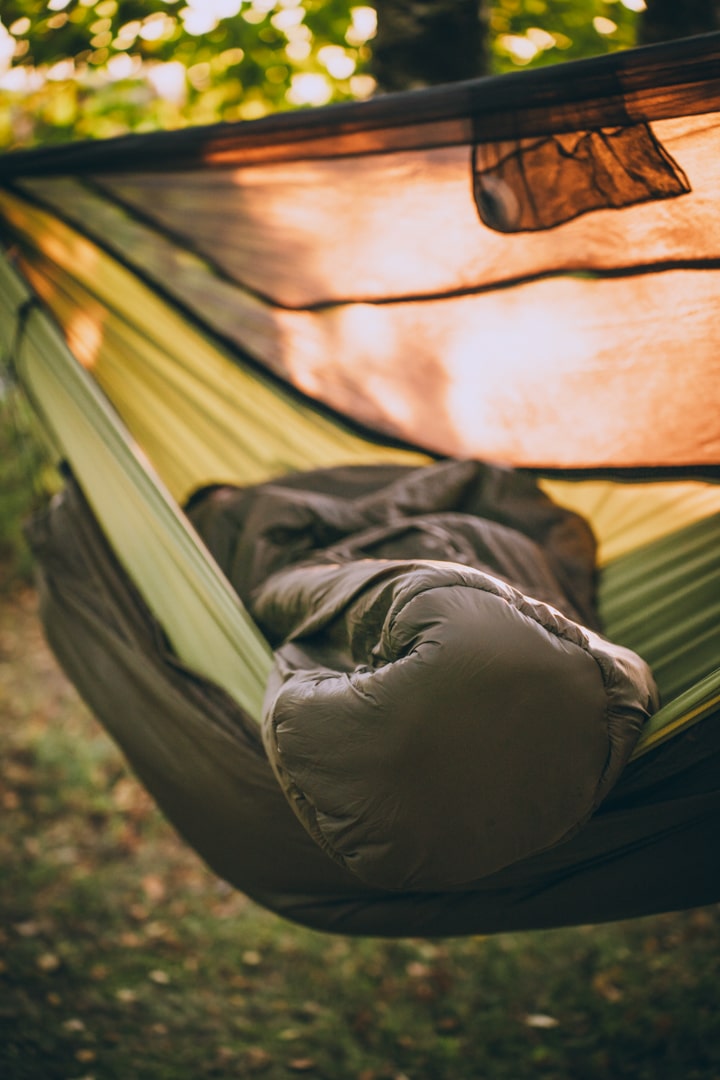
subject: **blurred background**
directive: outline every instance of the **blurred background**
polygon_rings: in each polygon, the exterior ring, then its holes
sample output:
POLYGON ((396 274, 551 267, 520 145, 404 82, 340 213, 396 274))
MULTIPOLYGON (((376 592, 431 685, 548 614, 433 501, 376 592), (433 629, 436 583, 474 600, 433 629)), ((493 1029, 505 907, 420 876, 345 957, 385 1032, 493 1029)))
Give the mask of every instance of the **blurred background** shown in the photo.
POLYGON ((135 131, 256 118, 271 112, 369 96, 379 91, 415 87, 601 54, 640 44, 716 29, 720 24, 720 9, 714 0, 532 0, 379 0, 374 4, 359 4, 349 0, 4 0, 0 5, 0 146, 9 147, 79 138, 102 138, 135 131))

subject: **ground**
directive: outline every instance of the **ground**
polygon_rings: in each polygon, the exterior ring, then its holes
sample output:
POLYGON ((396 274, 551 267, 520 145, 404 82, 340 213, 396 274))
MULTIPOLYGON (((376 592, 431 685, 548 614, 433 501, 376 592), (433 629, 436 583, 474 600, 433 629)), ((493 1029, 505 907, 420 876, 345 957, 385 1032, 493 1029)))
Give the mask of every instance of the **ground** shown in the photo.
POLYGON ((303 1075, 334 1080, 522 1080, 527 1077, 588 1080, 709 1080, 720 1077, 718 1006, 720 909, 709 908, 606 926, 440 942, 356 940, 311 933, 264 912, 213 876, 175 836, 57 668, 41 637, 33 589, 21 586, 0 597, 0 1073, 3 1080, 188 1080, 261 1076, 268 1080, 303 1075))

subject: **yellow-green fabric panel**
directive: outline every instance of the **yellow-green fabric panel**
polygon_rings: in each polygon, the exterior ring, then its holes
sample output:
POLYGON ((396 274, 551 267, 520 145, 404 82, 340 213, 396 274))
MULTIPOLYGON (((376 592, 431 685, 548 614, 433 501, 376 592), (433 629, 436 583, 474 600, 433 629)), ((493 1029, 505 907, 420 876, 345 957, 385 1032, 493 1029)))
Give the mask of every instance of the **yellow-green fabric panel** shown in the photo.
POLYGON ((624 483, 608 480, 590 480, 574 481, 543 479, 540 485, 556 502, 575 510, 590 521, 599 542, 598 559, 601 566, 690 524, 720 511, 720 484, 691 481, 624 483))
POLYGON ((25 258, 23 268, 64 329, 72 350, 101 386, 179 503, 198 487, 212 482, 256 483, 291 470, 363 462, 425 463, 425 455, 375 444, 312 409, 254 371, 239 366, 173 308, 116 261, 53 217, 11 196, 0 194, 0 204, 15 228, 29 240, 33 252, 25 258))
POLYGON ((686 727, 717 711, 720 698, 720 513, 716 513, 662 538, 613 562, 602 571, 599 596, 601 613, 608 636, 640 653, 651 666, 661 694, 661 708, 646 726, 637 753, 642 753, 686 727))
MULTIPOLYGON (((140 455, 97 387, 71 354, 55 327, 39 309, 30 310, 14 359, 23 385, 51 428, 119 558, 165 630, 177 655, 195 670, 224 687, 252 716, 259 717, 271 660, 269 648, 219 569, 215 566, 167 492, 140 455)), ((0 332, 4 349, 13 348, 18 309, 30 294, 6 260, 0 260, 0 332)))
POLYGON ((608 637, 637 651, 651 666, 664 704, 674 700, 709 676, 720 664, 720 512, 617 560, 606 568, 601 575, 599 595, 600 611, 608 637))
POLYGON ((633 758, 639 757, 700 721, 720 722, 720 668, 707 679, 656 713, 647 724, 634 750, 633 758))

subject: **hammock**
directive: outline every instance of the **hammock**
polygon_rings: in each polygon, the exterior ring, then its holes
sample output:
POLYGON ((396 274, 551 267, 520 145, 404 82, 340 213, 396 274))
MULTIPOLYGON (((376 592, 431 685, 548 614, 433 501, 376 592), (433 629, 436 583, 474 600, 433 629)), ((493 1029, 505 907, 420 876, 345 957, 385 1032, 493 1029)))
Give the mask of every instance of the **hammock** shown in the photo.
POLYGON ((61 660, 176 826, 218 872, 273 909, 312 925, 360 933, 464 933, 614 918, 717 900, 720 882, 704 851, 716 833, 720 797, 712 778, 720 704, 718 559, 720 428, 716 416, 720 365, 718 179, 720 34, 579 63, 257 121, 13 153, 0 160, 0 344, 71 479, 60 523, 75 540, 75 559, 61 560, 60 525, 35 526, 35 547, 53 556, 43 565, 46 622, 61 660), (614 792, 576 837, 464 888, 395 894, 367 887, 330 861, 292 816, 265 759, 257 730, 273 652, 180 508, 195 490, 211 484, 256 484, 297 470, 354 465, 422 465, 446 456, 499 460, 533 472, 548 495, 591 521, 599 541, 601 612, 608 637, 638 652, 652 667, 662 698, 614 792), (87 576, 97 584, 95 599, 79 600, 87 576))

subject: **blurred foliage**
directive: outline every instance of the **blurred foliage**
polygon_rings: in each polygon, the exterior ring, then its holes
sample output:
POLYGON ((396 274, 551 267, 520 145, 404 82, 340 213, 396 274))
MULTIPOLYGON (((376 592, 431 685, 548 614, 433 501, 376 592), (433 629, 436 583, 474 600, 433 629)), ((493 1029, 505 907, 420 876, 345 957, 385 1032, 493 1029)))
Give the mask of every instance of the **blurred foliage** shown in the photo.
MULTIPOLYGON (((4 0, 0 10, 0 146, 19 146, 81 138, 102 138, 129 132, 259 117, 273 111, 369 96, 376 87, 370 71, 376 11, 370 4, 348 0, 4 0)), ((644 0, 493 0, 490 49, 496 72, 618 50, 636 43, 638 12, 645 8, 644 0)))
POLYGON ((32 558, 23 537, 23 523, 28 513, 45 501, 48 493, 58 489, 58 479, 37 429, 37 422, 30 409, 27 401, 11 378, 0 372, 0 596, 19 583, 29 581, 32 576, 32 558))
POLYGON ((0 82, 0 144, 59 141, 72 137, 106 137, 129 131, 255 118, 271 111, 368 95, 375 86, 364 70, 371 55, 364 41, 374 30, 374 11, 356 7, 354 18, 348 0, 280 0, 255 0, 241 4, 239 0, 143 0, 7 0, 1 9, 6 38, 0 41, 0 55, 14 51, 10 67, 0 82))
POLYGON ((502 72, 525 66, 542 66, 564 60, 577 59, 616 51, 633 46, 637 41, 638 16, 645 8, 644 0, 494 0, 490 21, 492 54, 496 70, 502 72))

